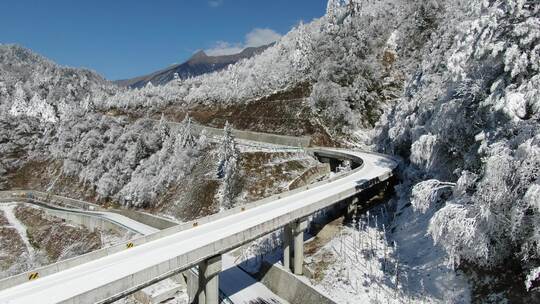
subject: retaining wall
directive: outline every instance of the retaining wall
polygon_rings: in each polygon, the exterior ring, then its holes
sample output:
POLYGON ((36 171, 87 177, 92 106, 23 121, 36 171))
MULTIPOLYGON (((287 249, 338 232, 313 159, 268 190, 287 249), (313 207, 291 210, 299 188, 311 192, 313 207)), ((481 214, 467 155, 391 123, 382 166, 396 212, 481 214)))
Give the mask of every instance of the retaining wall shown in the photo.
MULTIPOLYGON (((117 223, 105 218, 90 215, 79 212, 73 208, 73 211, 68 208, 62 208, 53 206, 33 200, 27 197, 26 192, 23 193, 26 195, 20 195, 20 192, 16 197, 14 192, 0 192, 0 202, 13 202, 30 203, 41 207, 44 212, 48 215, 63 219, 77 225, 81 225, 91 230, 99 229, 101 230, 112 231, 123 234, 132 231, 122 226, 117 223), (10 194, 12 195, 5 195, 10 194)), ((32 199, 36 199, 35 195, 32 199)))
POLYGON ((75 212, 78 209, 93 211, 104 211, 116 213, 157 229, 162 230, 172 227, 178 224, 177 222, 150 214, 128 209, 105 209, 98 205, 84 201, 60 196, 48 193, 32 190, 15 190, 11 191, 0 191, 0 199, 9 200, 27 201, 29 198, 49 204, 63 206, 74 209, 75 212))
POLYGON ((178 223, 171 220, 166 219, 146 213, 140 212, 135 210, 123 209, 107 209, 108 212, 116 213, 122 215, 131 219, 137 221, 146 225, 157 229, 162 230, 178 225, 178 223))
MULTIPOLYGON (((251 141, 268 143, 278 145, 290 146, 295 147, 309 147, 311 142, 311 136, 305 136, 297 137, 257 132, 241 130, 232 129, 233 135, 238 139, 251 141)), ((208 136, 215 137, 219 137, 223 136, 223 129, 215 128, 201 125, 197 124, 192 124, 192 129, 194 134, 199 134, 205 131, 208 136)), ((179 126, 181 123, 170 122, 166 122, 171 126, 179 126)))
POLYGON ((310 184, 319 178, 325 176, 331 172, 329 164, 322 164, 317 166, 310 168, 303 172, 300 176, 296 178, 288 185, 288 189, 291 190, 310 184))
POLYGON ((30 199, 34 199, 45 202, 49 202, 57 204, 61 206, 71 207, 75 209, 92 210, 98 210, 102 208, 99 205, 79 200, 64 197, 48 193, 32 190, 13 190, 9 191, 0 191, 0 198, 11 198, 30 199))
POLYGON ((64 219, 71 222, 85 227, 91 230, 99 229, 106 231, 113 231, 121 234, 125 234, 129 232, 129 230, 115 223, 100 217, 87 215, 79 213, 66 211, 56 210, 47 208, 43 208, 45 213, 56 217, 64 219))
POLYGON ((276 265, 274 265, 264 262, 261 267, 259 280, 273 292, 285 300, 292 304, 303 304, 307 303, 328 304, 337 304, 326 296, 322 294, 311 286, 297 277, 293 274, 276 265))

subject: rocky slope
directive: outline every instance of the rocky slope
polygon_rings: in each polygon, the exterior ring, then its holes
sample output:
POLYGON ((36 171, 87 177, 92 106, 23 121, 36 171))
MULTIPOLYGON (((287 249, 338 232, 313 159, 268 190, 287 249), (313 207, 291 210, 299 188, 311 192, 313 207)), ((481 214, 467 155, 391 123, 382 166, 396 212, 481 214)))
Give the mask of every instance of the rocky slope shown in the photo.
POLYGON ((104 231, 98 230, 90 231, 84 227, 71 224, 59 218, 48 215, 42 210, 27 204, 15 203, 1 203, 0 208, 0 253, 2 257, 0 265, 0 278, 2 278, 79 255, 117 243, 130 236, 117 234, 111 231, 104 231))

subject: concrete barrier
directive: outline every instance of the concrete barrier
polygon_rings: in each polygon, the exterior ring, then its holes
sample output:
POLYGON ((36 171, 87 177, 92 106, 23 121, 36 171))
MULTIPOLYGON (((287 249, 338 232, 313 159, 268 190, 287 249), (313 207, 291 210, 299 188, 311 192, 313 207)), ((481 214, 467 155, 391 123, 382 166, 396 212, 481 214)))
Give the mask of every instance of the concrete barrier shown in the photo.
POLYGON ((0 199, 9 200, 19 199, 17 201, 25 201, 29 199, 33 199, 52 205, 63 206, 74 210, 101 211, 111 212, 119 214, 144 224, 160 230, 166 229, 177 225, 178 223, 172 220, 150 214, 128 209, 107 209, 95 204, 80 200, 65 197, 49 193, 32 190, 13 190, 11 191, 0 191, 0 199))
POLYGON ((331 172, 329 164, 322 164, 317 166, 309 168, 305 171, 299 176, 289 183, 288 188, 290 190, 292 190, 302 186, 305 186, 310 184, 319 178, 329 174, 331 172))
POLYGON ((299 278, 290 272, 285 270, 279 266, 264 262, 259 273, 260 273, 259 280, 273 292, 280 297, 292 304, 303 304, 307 303, 328 304, 337 304, 329 298, 318 291, 308 284, 299 279, 299 278))
POLYGON ((95 216, 87 215, 80 213, 51 209, 46 208, 42 208, 46 214, 60 218, 75 224, 83 226, 92 231, 98 229, 104 231, 113 231, 123 235, 127 233, 132 231, 109 220, 99 217, 95 216))
POLYGON ((108 212, 116 213, 124 216, 149 226, 157 229, 162 230, 173 227, 179 224, 178 222, 160 217, 150 214, 134 210, 124 209, 107 209, 108 212))
MULTIPOLYGON (((301 148, 309 147, 311 143, 311 136, 306 136, 296 137, 266 133, 232 129, 233 135, 238 139, 250 141, 267 143, 286 146, 297 147, 303 147, 301 148)), ((192 123, 192 129, 194 134, 199 134, 205 131, 208 136, 215 137, 219 137, 223 136, 223 129, 215 128, 192 123)), ((168 126, 178 127, 181 123, 171 122, 167 122, 168 126)))

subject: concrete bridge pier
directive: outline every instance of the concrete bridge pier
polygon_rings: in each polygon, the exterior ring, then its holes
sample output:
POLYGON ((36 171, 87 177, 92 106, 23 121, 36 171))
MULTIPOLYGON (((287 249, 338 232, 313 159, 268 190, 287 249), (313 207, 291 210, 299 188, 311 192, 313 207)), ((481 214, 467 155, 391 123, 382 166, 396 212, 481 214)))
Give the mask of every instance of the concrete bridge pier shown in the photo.
POLYGON ((345 216, 347 220, 351 220, 356 214, 358 209, 358 204, 360 200, 357 196, 350 197, 352 198, 347 199, 347 204, 345 216))
POLYGON ((293 229, 294 239, 294 274, 299 275, 303 275, 304 247, 304 232, 307 228, 307 220, 303 219, 303 220, 295 222, 293 229))
POLYGON ((296 275, 303 275, 304 247, 304 231, 308 228, 307 219, 302 219, 289 224, 284 227, 283 242, 283 264, 284 268, 288 270, 292 270, 296 275), (292 254, 291 251, 291 247, 293 247, 292 254), (293 263, 291 264, 291 258, 293 263))
POLYGON ((199 281, 197 295, 195 298, 198 304, 219 304, 219 274, 222 270, 222 259, 221 255, 219 255, 208 259, 204 261, 199 264, 198 275, 199 281))
POLYGON ((292 243, 292 229, 291 224, 287 224, 283 229, 283 265, 286 270, 290 270, 291 268, 291 258, 293 257, 291 245, 292 243))

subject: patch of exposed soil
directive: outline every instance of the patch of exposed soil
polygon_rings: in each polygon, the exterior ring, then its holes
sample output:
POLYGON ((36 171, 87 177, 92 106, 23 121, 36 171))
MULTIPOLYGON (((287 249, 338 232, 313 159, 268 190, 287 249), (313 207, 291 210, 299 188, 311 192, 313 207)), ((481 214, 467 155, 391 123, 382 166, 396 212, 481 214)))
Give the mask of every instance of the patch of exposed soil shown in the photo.
MULTIPOLYGON (((227 120, 235 129, 294 136, 300 136, 307 135, 312 136, 312 144, 317 145, 334 146, 336 144, 319 124, 314 121, 311 112, 304 99, 297 99, 293 100, 276 100, 264 102, 257 101, 228 105, 198 105, 193 107, 187 108, 180 105, 173 105, 163 110, 163 114, 168 120, 175 121, 181 121, 187 113, 191 116, 198 122, 204 125, 220 128, 223 128, 227 120)), ((162 113, 155 113, 154 118, 159 119, 162 113)))
POLYGON ((311 241, 305 243, 305 249, 304 249, 306 256, 310 256, 314 254, 339 234, 342 226, 343 228, 344 217, 340 217, 325 225, 321 228, 311 241))
POLYGON ((96 203, 98 201, 96 192, 92 189, 85 186, 75 178, 62 174, 62 161, 56 161, 44 160, 40 161, 36 160, 32 160, 27 162, 14 172, 9 175, 9 183, 10 189, 28 189, 46 192, 49 190, 54 194, 83 200, 96 203))
POLYGON ((11 189, 29 189, 25 187, 31 185, 36 188, 42 189, 45 188, 49 180, 51 170, 54 170, 55 164, 47 161, 28 161, 17 170, 9 174, 9 184, 11 189))
POLYGON ((325 275, 326 270, 333 264, 335 263, 337 259, 334 253, 330 250, 323 248, 318 254, 318 259, 308 266, 311 268, 312 273, 310 279, 316 282, 321 282, 325 275))
POLYGON ((102 245, 100 233, 96 231, 93 232, 83 227, 78 227, 68 224, 63 220, 58 218, 47 216, 43 210, 23 205, 20 205, 15 208, 15 215, 27 228, 27 232, 30 243, 37 249, 45 251, 50 262, 54 262, 83 254, 95 250, 100 249, 102 245))
POLYGON ((191 220, 213 214, 220 208, 214 198, 220 183, 215 178, 215 168, 217 160, 214 151, 208 149, 203 155, 198 163, 194 167, 189 176, 178 183, 170 187, 166 193, 159 199, 157 206, 153 212, 157 213, 166 214, 175 218, 185 221, 191 220))
POLYGON ((300 153, 280 152, 276 153, 258 152, 247 152, 242 155, 241 165, 242 169, 242 190, 244 194, 241 200, 244 202, 252 202, 288 190, 288 184, 310 167, 316 166, 318 163, 314 158, 304 153, 300 153))
MULTIPOLYGON (((3 226, 0 229, 0 278, 6 277, 14 273, 12 269, 17 267, 21 263, 20 259, 26 251, 26 247, 20 236, 15 228, 3 226)), ((25 267, 22 264, 21 267, 25 267)))

